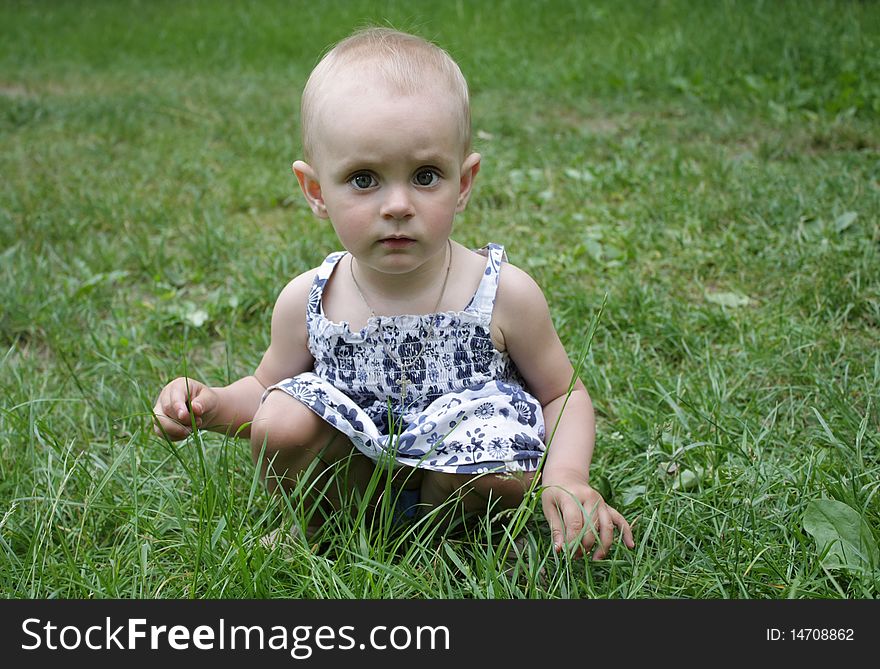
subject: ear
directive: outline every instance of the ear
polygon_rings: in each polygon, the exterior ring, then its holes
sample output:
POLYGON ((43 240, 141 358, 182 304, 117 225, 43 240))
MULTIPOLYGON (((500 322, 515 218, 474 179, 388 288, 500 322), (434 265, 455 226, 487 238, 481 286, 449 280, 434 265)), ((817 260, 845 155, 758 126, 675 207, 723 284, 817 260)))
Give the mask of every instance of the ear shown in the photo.
POLYGON ((456 213, 462 212, 466 207, 469 200, 475 178, 480 169, 481 159, 481 155, 477 153, 472 153, 467 156, 462 164, 460 180, 460 190, 456 209, 456 213))
POLYGON ((313 168, 308 164, 302 161, 295 161, 292 166, 292 170, 296 176, 302 191, 308 203, 314 214, 320 218, 327 219, 328 215, 317 174, 313 168))

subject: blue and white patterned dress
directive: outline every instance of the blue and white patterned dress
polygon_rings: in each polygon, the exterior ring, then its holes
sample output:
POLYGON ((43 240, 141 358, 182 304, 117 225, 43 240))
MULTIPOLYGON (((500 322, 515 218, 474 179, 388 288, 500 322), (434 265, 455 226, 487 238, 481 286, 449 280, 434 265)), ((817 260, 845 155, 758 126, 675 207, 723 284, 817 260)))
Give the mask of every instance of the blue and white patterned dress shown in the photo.
POLYGON ((476 292, 465 310, 432 314, 371 317, 364 328, 354 333, 346 322, 336 324, 324 316, 322 302, 323 289, 345 252, 330 253, 316 274, 307 305, 308 346, 315 360, 314 371, 284 380, 266 390, 280 389, 300 401, 349 438, 356 448, 374 461, 389 466, 409 466, 450 473, 535 471, 544 450, 544 424, 540 403, 524 389, 523 382, 507 353, 496 350, 490 338, 490 325, 504 252, 503 247, 491 243, 483 251, 487 256, 487 267, 476 292))

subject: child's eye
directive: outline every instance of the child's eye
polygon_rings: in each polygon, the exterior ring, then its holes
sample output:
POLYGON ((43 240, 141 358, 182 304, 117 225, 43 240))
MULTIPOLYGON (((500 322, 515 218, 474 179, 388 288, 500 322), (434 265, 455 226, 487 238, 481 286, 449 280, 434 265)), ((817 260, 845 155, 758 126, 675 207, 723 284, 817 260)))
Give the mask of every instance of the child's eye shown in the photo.
POLYGON ((413 178, 413 180, 418 186, 427 187, 435 185, 439 181, 440 176, 436 170, 432 169, 422 169, 417 172, 413 178))
POLYGON ((360 173, 353 176, 349 179, 349 183, 356 189, 361 190, 366 190, 378 184, 372 175, 367 173, 360 173))

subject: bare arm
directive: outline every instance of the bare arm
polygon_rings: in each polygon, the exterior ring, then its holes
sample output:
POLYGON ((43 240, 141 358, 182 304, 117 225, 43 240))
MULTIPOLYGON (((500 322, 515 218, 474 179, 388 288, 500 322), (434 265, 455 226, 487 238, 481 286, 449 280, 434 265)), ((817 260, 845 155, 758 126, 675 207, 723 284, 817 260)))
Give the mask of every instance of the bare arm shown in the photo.
POLYGON ((161 392, 154 408, 155 431, 173 440, 184 439, 196 427, 247 438, 250 433, 250 424, 258 408, 265 388, 282 380, 312 369, 314 362, 307 347, 306 314, 307 297, 316 271, 312 270, 291 281, 282 291, 273 310, 270 345, 253 375, 246 376, 226 386, 211 387, 193 379, 179 378, 166 385, 161 392))
POLYGON ((592 403, 584 384, 577 378, 570 396, 568 392, 575 372, 552 323, 548 306, 541 290, 526 273, 510 265, 504 265, 494 317, 508 352, 524 379, 528 389, 542 405, 548 441, 552 440, 544 470, 545 475, 557 469, 573 470, 581 473, 588 480, 595 439, 595 423, 592 403))
POLYGON ((242 378, 224 387, 214 387, 209 389, 217 396, 211 411, 202 415, 201 427, 212 431, 246 438, 250 437, 250 424, 259 406, 262 395, 265 389, 258 379, 253 374, 242 378))
POLYGON ((596 544, 595 559, 604 557, 612 545, 614 526, 619 528, 628 547, 634 546, 630 527, 619 513, 605 503, 600 494, 589 485, 589 476, 595 441, 595 417, 591 399, 583 383, 578 378, 572 387, 574 370, 552 323, 548 306, 541 290, 528 275, 514 267, 504 265, 495 310, 495 321, 508 352, 525 380, 527 388, 542 405, 546 430, 547 454, 542 473, 542 507, 550 525, 556 550, 561 550, 563 544, 575 545, 578 552, 588 552, 596 544))

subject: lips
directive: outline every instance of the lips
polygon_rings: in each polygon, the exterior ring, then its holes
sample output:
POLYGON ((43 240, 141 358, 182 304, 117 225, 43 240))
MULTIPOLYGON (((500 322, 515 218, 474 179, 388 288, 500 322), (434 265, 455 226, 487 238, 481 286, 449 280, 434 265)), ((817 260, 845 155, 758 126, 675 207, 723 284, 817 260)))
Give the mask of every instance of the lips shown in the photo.
POLYGON ((405 248, 415 243, 415 240, 411 238, 403 236, 391 236, 379 240, 379 243, 386 247, 395 248, 405 248))

